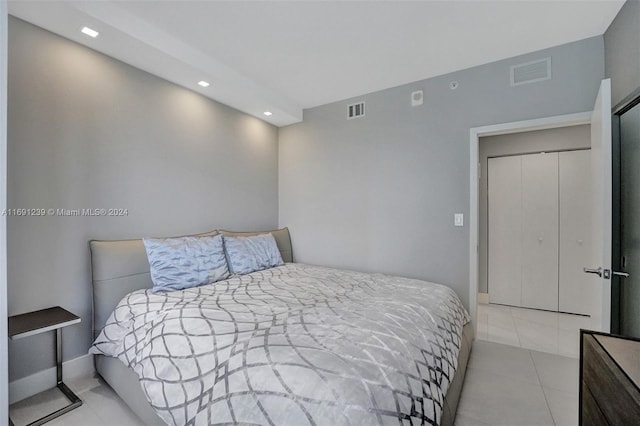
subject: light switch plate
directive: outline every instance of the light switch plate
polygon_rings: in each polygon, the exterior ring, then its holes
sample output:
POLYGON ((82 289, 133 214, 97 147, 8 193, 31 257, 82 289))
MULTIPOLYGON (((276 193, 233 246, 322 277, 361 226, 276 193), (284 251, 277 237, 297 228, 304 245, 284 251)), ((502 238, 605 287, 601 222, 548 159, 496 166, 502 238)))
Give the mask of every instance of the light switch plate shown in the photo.
POLYGON ((424 96, 422 90, 418 90, 420 91, 416 91, 412 92, 411 97, 411 103, 413 107, 423 105, 424 96))
POLYGON ((455 213, 454 216, 454 226, 459 227, 465 226, 464 225, 464 215, 461 213, 455 213))

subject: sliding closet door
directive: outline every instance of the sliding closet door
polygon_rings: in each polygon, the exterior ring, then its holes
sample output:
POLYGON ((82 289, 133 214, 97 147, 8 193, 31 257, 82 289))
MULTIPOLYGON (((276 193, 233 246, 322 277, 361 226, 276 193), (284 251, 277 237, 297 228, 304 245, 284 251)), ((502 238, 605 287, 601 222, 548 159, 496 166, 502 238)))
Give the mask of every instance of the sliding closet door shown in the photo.
POLYGON ((558 311, 558 196, 558 153, 543 153, 522 156, 522 221, 523 225, 522 236, 522 287, 521 306, 525 307, 558 311))
POLYGON ((492 303, 520 306, 521 300, 521 257, 522 223, 521 207, 522 203, 521 170, 522 159, 519 155, 514 157, 488 158, 488 289, 492 303))
POLYGON ((559 188, 560 208, 559 297, 559 310, 565 312, 589 315, 590 289, 582 268, 590 262, 591 249, 591 150, 580 151, 560 152, 559 157, 559 188))

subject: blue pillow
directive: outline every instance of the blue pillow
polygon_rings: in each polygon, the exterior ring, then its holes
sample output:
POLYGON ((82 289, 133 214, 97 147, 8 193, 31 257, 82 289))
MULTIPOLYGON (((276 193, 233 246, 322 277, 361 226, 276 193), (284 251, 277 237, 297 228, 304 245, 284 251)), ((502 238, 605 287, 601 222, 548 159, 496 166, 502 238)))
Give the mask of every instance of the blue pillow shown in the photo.
POLYGON ((230 269, 233 274, 245 274, 266 269, 284 264, 275 239, 271 233, 253 236, 243 237, 239 237, 224 236, 224 244, 230 269))
POLYGON ((195 236, 159 239, 153 238, 143 239, 150 266, 151 277, 154 285, 152 291, 156 292, 180 290, 212 283, 228 278, 230 276, 224 252, 222 234, 214 236, 195 236))

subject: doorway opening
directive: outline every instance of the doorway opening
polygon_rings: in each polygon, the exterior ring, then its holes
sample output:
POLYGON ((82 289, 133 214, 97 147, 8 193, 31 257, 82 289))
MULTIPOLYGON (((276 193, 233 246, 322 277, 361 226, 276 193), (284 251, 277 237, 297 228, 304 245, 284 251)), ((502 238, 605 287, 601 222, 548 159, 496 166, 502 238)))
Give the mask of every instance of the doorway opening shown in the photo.
POLYGON ((477 307, 479 283, 479 216, 480 198, 479 189, 480 155, 479 150, 480 138, 485 137, 520 133, 541 130, 590 124, 591 112, 581 113, 508 123, 480 127, 470 129, 470 239, 469 254, 470 252, 469 306, 474 328, 477 333, 477 307))
POLYGON ((589 315, 590 307, 584 297, 583 274, 582 268, 590 262, 590 198, 591 141, 589 124, 480 138, 479 154, 479 302, 578 314, 589 315))
POLYGON ((590 125, 573 122, 567 125, 543 129, 522 130, 495 135, 484 135, 479 138, 478 188, 479 192, 478 293, 477 338, 494 342, 578 358, 579 348, 574 343, 578 338, 580 328, 589 328, 590 319, 565 313, 588 315, 590 298, 584 296, 582 267, 590 260, 590 216, 580 214, 589 210, 590 162, 590 125))

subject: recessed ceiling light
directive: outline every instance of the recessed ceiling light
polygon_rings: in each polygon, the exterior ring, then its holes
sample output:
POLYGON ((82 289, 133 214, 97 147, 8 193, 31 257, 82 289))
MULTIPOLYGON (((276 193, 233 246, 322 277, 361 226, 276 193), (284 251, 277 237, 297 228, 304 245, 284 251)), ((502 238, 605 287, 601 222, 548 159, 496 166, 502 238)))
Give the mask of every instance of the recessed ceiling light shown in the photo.
POLYGON ((209 82, 203 81, 199 81, 198 84, 199 85, 203 87, 207 87, 211 84, 209 82))
POLYGON ((99 32, 94 30, 86 26, 81 29, 81 32, 93 38, 97 37, 99 34, 99 32))
POLYGON ((272 114, 273 113, 269 111, 265 111, 264 114, 266 116, 271 116, 272 114))

